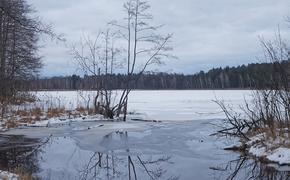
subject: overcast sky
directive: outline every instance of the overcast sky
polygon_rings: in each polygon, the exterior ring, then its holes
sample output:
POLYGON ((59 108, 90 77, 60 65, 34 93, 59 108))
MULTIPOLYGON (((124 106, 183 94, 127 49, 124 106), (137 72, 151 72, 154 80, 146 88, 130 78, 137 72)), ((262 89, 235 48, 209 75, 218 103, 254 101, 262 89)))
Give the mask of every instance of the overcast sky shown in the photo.
MULTIPOLYGON (((161 71, 184 73, 189 74, 215 67, 224 66, 230 66, 253 62, 257 62, 262 53, 258 40, 258 36, 262 35, 266 38, 271 38, 279 26, 283 35, 285 36, 289 35, 290 30, 285 20, 290 13, 290 0, 150 0, 151 12, 154 16, 154 24, 166 24, 162 31, 170 33, 174 33, 173 44, 174 49, 173 54, 179 58, 178 60, 171 60, 166 62, 166 65, 160 68, 161 71)), ((54 28, 57 33, 63 34, 67 40, 66 44, 46 41, 41 44, 45 45, 41 50, 40 54, 43 58, 45 66, 41 73, 42 76, 69 75, 77 72, 67 46, 78 41, 83 33, 89 34, 93 36, 111 20, 122 18, 122 4, 126 1, 122 0, 27 0, 35 8, 42 19, 46 22, 53 24, 54 28)))

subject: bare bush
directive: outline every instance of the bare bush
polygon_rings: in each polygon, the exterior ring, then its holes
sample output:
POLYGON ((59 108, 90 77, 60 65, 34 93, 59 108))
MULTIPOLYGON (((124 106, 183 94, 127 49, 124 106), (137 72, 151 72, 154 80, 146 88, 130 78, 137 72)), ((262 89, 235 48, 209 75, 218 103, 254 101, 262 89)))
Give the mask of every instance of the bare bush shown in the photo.
POLYGON ((247 140, 252 136, 258 134, 263 133, 267 136, 275 138, 279 136, 285 136, 290 137, 290 88, 289 84, 290 73, 289 61, 290 56, 289 55, 290 50, 288 46, 282 38, 279 31, 273 41, 268 41, 261 37, 260 40, 262 46, 264 50, 264 58, 271 63, 271 71, 269 72, 271 79, 263 79, 262 82, 257 83, 253 92, 253 100, 250 102, 246 102, 245 106, 242 108, 243 112, 243 116, 234 112, 227 108, 223 102, 217 101, 218 104, 225 113, 227 118, 225 122, 226 127, 218 132, 220 134, 240 137, 241 138, 247 140))

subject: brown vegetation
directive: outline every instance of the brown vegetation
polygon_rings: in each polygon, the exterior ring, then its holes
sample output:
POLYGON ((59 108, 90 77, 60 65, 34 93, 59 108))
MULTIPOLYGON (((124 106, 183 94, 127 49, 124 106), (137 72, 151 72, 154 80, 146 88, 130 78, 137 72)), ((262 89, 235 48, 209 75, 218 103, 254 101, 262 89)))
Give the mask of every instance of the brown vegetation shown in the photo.
POLYGON ((19 180, 32 180, 34 179, 31 172, 29 172, 25 171, 22 167, 19 166, 17 167, 13 170, 13 174, 14 173, 19 176, 19 180))
POLYGON ((44 110, 38 107, 27 110, 18 110, 13 112, 8 116, 5 119, 4 124, 3 126, 8 129, 15 128, 19 127, 19 125, 24 124, 33 124, 38 121, 49 120, 47 119, 54 118, 58 118, 62 117, 70 119, 78 118, 82 116, 95 115, 95 111, 92 107, 88 109, 80 106, 74 110, 67 110, 64 108, 49 108, 46 110, 44 110))
POLYGON ((48 108, 47 112, 46 113, 46 117, 48 118, 59 117, 63 115, 65 115, 66 111, 65 112, 65 108, 48 108))
POLYGON ((240 138, 242 142, 246 143, 253 137, 257 135, 262 136, 261 140, 258 142, 254 142, 254 146, 258 144, 266 148, 290 147, 290 141, 288 140, 290 136, 290 70, 288 66, 285 66, 283 62, 290 61, 290 50, 287 45, 282 39, 279 33, 274 41, 266 41, 261 38, 261 44, 265 51, 265 58, 272 63, 271 70, 267 73, 271 74, 271 78, 262 80, 264 84, 263 87, 267 87, 263 90, 254 90, 252 96, 252 100, 246 103, 241 109, 243 113, 237 113, 229 108, 221 101, 216 101, 216 102, 224 112, 227 118, 224 121, 224 126, 222 130, 218 131, 218 135, 232 136, 240 138))

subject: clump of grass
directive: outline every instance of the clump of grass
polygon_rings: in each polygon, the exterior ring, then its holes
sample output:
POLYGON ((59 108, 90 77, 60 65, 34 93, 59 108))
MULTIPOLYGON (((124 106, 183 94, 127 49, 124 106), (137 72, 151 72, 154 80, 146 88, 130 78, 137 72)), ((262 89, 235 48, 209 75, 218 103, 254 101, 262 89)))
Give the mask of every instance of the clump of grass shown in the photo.
POLYGON ((18 116, 22 116, 21 117, 25 116, 29 116, 30 114, 28 111, 24 110, 18 110, 14 113, 18 116))
POLYGON ((80 106, 73 110, 68 110, 63 107, 59 108, 51 107, 46 110, 45 109, 45 108, 34 107, 30 109, 19 109, 15 111, 13 111, 10 115, 5 118, 4 124, 5 128, 10 129, 19 127, 22 124, 33 124, 38 121, 47 120, 51 118, 68 117, 69 119, 74 118, 78 118, 82 116, 92 115, 95 114, 95 110, 92 108, 87 108, 80 106))
POLYGON ((46 114, 47 118, 60 117, 62 115, 66 114, 66 112, 65 108, 48 108, 47 115, 46 114))
POLYGON ((30 109, 30 115, 32 116, 39 117, 43 116, 43 112, 41 108, 37 107, 35 109, 34 107, 31 111, 30 109))
POLYGON ((18 122, 14 119, 9 119, 9 120, 5 122, 4 126, 8 129, 15 128, 19 127, 19 123, 16 123, 18 122))
POLYGON ((81 107, 77 107, 76 110, 78 112, 82 114, 88 113, 87 112, 87 108, 81 107))
POLYGON ((78 107, 74 110, 77 110, 75 111, 82 115, 91 115, 95 114, 95 109, 91 108, 87 108, 80 106, 78 107))
POLYGON ((34 179, 31 172, 25 171, 25 169, 23 167, 19 166, 17 167, 13 170, 13 174, 14 172, 17 176, 18 175, 20 180, 32 180, 34 179))

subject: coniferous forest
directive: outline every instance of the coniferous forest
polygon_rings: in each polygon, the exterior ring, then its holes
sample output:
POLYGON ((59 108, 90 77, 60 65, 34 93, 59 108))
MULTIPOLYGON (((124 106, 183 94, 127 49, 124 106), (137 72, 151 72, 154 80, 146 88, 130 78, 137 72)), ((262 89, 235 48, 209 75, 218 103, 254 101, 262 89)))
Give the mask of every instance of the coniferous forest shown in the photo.
MULTIPOLYGON (((286 67, 290 66, 290 61, 283 61, 278 63, 256 63, 234 67, 214 68, 207 72, 201 71, 198 73, 191 75, 178 74, 158 73, 146 73, 141 76, 134 75, 135 82, 134 80, 131 85, 133 89, 238 89, 267 88, 271 79, 274 79, 276 73, 280 71, 282 67, 286 67)), ((37 79, 31 80, 29 84, 29 89, 36 90, 70 90, 83 89, 90 90, 97 89, 98 81, 104 79, 104 75, 100 75, 99 77, 91 76, 87 76, 81 77, 77 75, 71 75, 73 76, 61 77, 57 77, 37 79)), ((110 89, 123 89, 126 85, 126 75, 120 74, 113 74, 105 78, 109 83, 110 89)))

